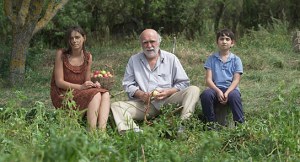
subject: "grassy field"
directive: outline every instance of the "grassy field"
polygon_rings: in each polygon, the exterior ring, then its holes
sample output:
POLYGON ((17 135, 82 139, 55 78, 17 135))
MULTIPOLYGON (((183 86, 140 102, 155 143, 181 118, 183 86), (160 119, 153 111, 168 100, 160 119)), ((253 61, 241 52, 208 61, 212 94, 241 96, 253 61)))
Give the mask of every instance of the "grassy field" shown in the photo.
MULTIPOLYGON (((291 37, 295 31, 288 31, 284 24, 276 23, 266 29, 262 28, 258 31, 249 31, 249 34, 238 38, 231 52, 239 56, 243 62, 244 72, 241 79, 240 84, 246 121, 242 126, 233 129, 225 128, 217 132, 213 131, 206 132, 202 130, 203 122, 203 116, 200 103, 196 106, 196 111, 192 118, 185 122, 186 131, 184 136, 177 138, 175 133, 176 125, 181 120, 177 119, 174 123, 168 123, 164 121, 149 127, 142 121, 138 123, 145 131, 141 135, 130 132, 122 136, 118 135, 111 116, 107 130, 108 138, 101 138, 97 132, 93 135, 86 132, 84 124, 80 124, 76 118, 71 119, 61 112, 54 109, 50 97, 50 84, 55 53, 56 50, 44 49, 40 44, 30 50, 26 76, 23 84, 10 87, 4 78, 0 79, 0 120, 1 127, 0 132, 0 161, 150 161, 296 161, 300 156, 300 140, 299 136, 300 116, 300 101, 299 96, 300 88, 300 72, 299 53, 293 53, 291 37), (61 118, 66 121, 62 126, 61 118)), ((202 90, 206 89, 204 64, 207 57, 217 51, 214 33, 208 31, 207 36, 198 38, 194 40, 186 40, 181 35, 177 36, 175 53, 180 60, 193 85, 197 86, 202 90)), ((112 66, 116 80, 115 86, 110 93, 115 94, 122 90, 121 82, 127 62, 131 55, 141 52, 137 38, 132 37, 121 41, 109 40, 104 43, 90 43, 88 50, 92 53, 95 64, 101 63, 112 66)), ((163 36, 161 48, 171 52, 173 36, 163 36)), ((111 101, 122 100, 127 100, 126 93, 115 96, 111 101)))

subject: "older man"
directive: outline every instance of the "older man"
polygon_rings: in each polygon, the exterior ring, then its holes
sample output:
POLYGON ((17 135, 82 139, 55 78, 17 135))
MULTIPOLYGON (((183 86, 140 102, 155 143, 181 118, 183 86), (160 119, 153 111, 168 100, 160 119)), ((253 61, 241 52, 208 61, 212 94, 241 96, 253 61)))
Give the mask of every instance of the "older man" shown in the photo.
POLYGON ((159 92, 156 96, 151 99, 151 103, 147 112, 148 114, 147 118, 151 118, 158 115, 161 106, 163 106, 169 103, 178 103, 184 106, 179 117, 184 120, 188 118, 194 110, 199 98, 200 91, 198 87, 194 86, 190 86, 190 81, 178 59, 174 54, 159 49, 161 38, 160 36, 154 29, 145 29, 140 36, 140 44, 143 50, 143 52, 133 55, 127 64, 123 80, 123 88, 127 93, 130 101, 121 101, 112 103, 111 108, 116 125, 117 125, 119 134, 122 134, 126 131, 132 129, 136 132, 142 131, 134 122, 132 119, 139 120, 143 120, 147 106, 148 98, 155 89, 159 92))

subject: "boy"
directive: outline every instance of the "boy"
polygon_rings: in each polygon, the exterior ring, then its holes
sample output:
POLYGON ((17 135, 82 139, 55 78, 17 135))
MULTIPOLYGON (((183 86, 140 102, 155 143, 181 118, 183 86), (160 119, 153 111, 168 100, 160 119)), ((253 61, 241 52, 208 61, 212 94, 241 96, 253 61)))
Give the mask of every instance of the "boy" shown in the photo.
POLYGON ((229 50, 234 44, 234 34, 231 30, 227 29, 221 29, 217 34, 216 43, 220 50, 216 53, 209 56, 205 63, 204 67, 206 70, 206 83, 210 89, 205 89, 200 96, 202 108, 204 114, 206 118, 209 123, 207 130, 215 129, 215 123, 216 121, 214 111, 214 103, 220 102, 222 104, 228 104, 231 108, 233 115, 233 119, 235 124, 244 122, 243 108, 242 105, 241 94, 239 90, 238 84, 240 80, 240 76, 242 75, 243 71, 242 63, 239 57, 233 54, 229 50))

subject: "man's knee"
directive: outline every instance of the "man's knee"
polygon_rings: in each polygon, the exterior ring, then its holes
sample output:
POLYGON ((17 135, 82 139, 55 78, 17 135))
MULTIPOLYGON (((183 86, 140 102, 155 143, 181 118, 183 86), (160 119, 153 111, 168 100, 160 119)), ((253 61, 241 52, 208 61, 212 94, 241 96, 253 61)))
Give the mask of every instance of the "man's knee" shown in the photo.
POLYGON ((114 102, 111 104, 111 108, 115 108, 116 107, 120 105, 116 102, 114 102))
POLYGON ((187 86, 187 91, 191 93, 193 93, 193 95, 199 96, 200 94, 200 89, 196 86, 189 86, 188 88, 187 86))
POLYGON ((119 102, 115 102, 111 103, 111 109, 116 111, 116 110, 121 108, 121 103, 119 102))

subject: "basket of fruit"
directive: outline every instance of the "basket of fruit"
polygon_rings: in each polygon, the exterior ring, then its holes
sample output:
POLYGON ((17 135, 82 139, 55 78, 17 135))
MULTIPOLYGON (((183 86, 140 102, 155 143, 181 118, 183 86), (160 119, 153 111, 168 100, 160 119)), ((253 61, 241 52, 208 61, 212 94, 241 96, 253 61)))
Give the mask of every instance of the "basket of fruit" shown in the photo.
POLYGON ((94 82, 98 81, 100 83, 101 87, 102 88, 110 91, 113 87, 115 83, 115 79, 113 70, 110 66, 102 64, 95 66, 92 68, 91 77, 91 81, 94 82), (100 67, 104 67, 103 66, 107 67, 104 69, 100 69, 100 67))

